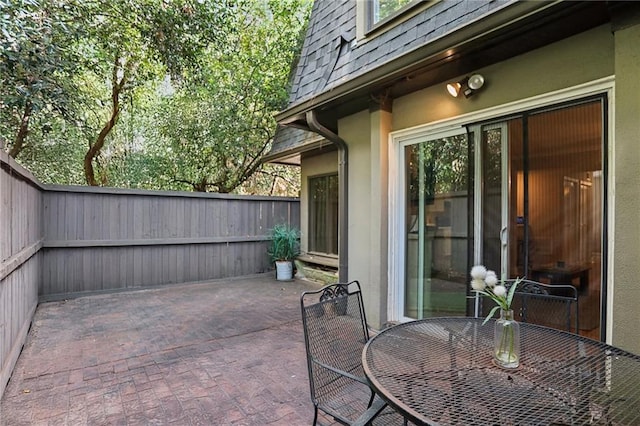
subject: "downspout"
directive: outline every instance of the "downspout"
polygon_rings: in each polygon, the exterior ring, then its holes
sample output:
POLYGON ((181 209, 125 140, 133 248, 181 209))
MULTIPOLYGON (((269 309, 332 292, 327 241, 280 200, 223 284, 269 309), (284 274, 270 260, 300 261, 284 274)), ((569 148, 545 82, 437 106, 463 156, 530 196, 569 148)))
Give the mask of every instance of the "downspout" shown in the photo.
POLYGON ((324 137, 336 146, 338 150, 338 222, 339 230, 338 234, 339 278, 340 282, 348 282, 348 148, 346 142, 335 133, 322 125, 318 120, 315 110, 306 112, 306 121, 310 130, 324 137))

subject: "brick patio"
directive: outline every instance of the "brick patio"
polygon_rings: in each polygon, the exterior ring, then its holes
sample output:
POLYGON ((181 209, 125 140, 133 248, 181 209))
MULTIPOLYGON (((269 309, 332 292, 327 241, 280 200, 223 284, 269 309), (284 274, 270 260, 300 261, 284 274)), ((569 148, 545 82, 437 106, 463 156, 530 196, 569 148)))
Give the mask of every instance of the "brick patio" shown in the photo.
MULTIPOLYGON (((313 418, 313 408, 310 401, 299 307, 299 294, 306 289, 318 288, 317 284, 304 281, 276 282, 272 274, 127 292, 87 296, 75 299, 41 304, 38 308, 26 343, 0 405, 0 425, 309 425, 313 418)), ((321 419, 325 426, 333 423, 327 419, 321 419)))

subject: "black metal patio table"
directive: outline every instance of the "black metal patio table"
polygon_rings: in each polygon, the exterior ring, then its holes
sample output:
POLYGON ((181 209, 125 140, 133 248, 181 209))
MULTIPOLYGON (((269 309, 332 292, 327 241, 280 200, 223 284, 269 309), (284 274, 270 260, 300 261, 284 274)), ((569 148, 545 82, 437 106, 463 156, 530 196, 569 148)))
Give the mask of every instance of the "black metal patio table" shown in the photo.
POLYGON ((370 340, 363 350, 363 365, 365 373, 377 393, 412 423, 431 425, 578 425, 591 424, 614 425, 640 425, 640 356, 609 345, 573 334, 531 324, 521 323, 521 350, 520 367, 510 370, 497 367, 492 360, 494 324, 492 320, 482 326, 482 318, 434 318, 405 323, 386 329, 370 340))

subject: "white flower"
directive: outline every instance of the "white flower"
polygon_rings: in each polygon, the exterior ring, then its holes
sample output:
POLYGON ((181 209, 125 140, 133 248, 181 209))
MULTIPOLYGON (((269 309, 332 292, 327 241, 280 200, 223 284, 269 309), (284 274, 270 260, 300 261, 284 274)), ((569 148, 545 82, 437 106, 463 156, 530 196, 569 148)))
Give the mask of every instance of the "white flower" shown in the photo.
POLYGON ((488 270, 486 276, 485 281, 487 286, 492 288, 495 287, 498 283, 498 279, 496 274, 494 271, 488 270))
POLYGON ((485 281, 481 279, 473 279, 471 282, 471 286, 474 290, 479 291, 481 291, 485 289, 486 287, 485 281))
POLYGON ((481 265, 477 265, 472 267, 471 272, 471 277, 475 280, 484 280, 487 275, 487 270, 485 266, 481 265))
POLYGON ((506 295, 507 291, 506 292, 506 287, 502 285, 497 285, 493 288, 493 292, 496 296, 500 297, 504 297, 506 295))

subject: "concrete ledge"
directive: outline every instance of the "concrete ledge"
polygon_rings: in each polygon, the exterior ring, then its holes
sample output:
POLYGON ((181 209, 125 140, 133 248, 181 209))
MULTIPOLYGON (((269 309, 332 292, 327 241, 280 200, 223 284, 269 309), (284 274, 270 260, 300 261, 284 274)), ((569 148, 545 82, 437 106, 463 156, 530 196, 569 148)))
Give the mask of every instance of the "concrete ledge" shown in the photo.
POLYGON ((329 270, 320 268, 311 264, 310 264, 297 260, 295 262, 297 271, 296 278, 299 278, 325 285, 335 283, 339 281, 338 272, 337 270, 329 270))
POLYGON ((337 256, 333 256, 313 253, 307 253, 298 256, 297 260, 304 262, 308 264, 312 264, 324 266, 332 268, 338 269, 339 265, 339 260, 337 256))

